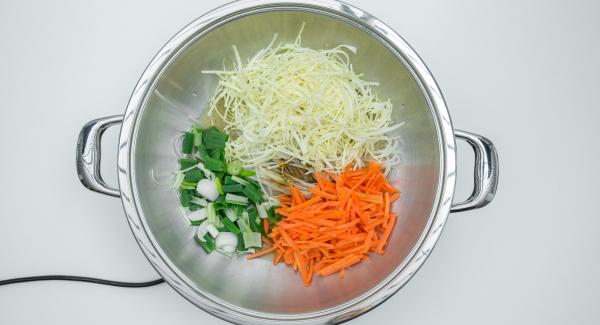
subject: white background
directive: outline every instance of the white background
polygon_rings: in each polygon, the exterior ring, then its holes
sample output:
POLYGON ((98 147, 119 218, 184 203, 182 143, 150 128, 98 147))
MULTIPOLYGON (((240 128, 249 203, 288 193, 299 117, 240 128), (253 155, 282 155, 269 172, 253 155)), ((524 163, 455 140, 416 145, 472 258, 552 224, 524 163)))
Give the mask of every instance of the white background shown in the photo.
MULTIPOLYGON (((396 296, 351 324, 599 324, 600 279, 599 147, 600 1, 494 1, 468 0, 391 1, 358 0, 350 1, 391 25, 419 52, 436 77, 446 97, 455 127, 485 135, 496 143, 501 161, 500 187, 494 203, 481 210, 451 215, 436 249, 419 273, 396 296)), ((151 280, 157 276, 138 248, 126 223, 119 200, 87 191, 80 185, 75 172, 75 144, 80 127, 93 118, 122 113, 138 77, 161 45, 188 22, 225 1, 0 1, 0 246, 0 278, 56 273, 94 276, 129 281, 151 280)), ((194 307, 166 285, 143 289, 126 289, 78 283, 49 282, 0 287, 0 324, 108 324, 112 323, 175 324, 219 324, 224 323, 194 307)), ((458 196, 466 197, 471 185, 472 155, 465 144, 460 146, 458 196)), ((103 170, 109 183, 115 183, 116 144, 117 130, 107 132, 103 170)))

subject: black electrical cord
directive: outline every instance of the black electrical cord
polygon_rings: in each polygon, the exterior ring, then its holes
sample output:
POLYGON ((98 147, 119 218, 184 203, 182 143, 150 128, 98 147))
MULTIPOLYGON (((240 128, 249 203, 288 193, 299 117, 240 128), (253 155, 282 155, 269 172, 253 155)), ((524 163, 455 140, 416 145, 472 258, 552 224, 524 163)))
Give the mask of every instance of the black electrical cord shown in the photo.
POLYGON ((160 284, 164 282, 164 279, 158 279, 146 282, 125 282, 115 281, 97 278, 79 276, 59 275, 46 275, 44 276, 37 276, 25 277, 2 280, 0 280, 0 286, 5 285, 28 282, 56 280, 61 281, 71 281, 84 282, 98 284, 121 287, 134 288, 139 288, 152 286, 160 284))

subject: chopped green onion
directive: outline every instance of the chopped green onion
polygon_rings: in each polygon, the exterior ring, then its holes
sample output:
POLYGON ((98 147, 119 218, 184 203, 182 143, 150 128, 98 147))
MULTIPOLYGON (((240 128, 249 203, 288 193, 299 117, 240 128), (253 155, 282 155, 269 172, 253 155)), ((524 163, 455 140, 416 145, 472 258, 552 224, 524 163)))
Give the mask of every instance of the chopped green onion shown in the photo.
POLYGON ((197 182, 191 181, 185 181, 185 180, 181 183, 181 187, 182 186, 194 188, 197 186, 197 182))
POLYGON ((224 148, 225 144, 228 139, 228 135, 220 131, 213 127, 203 132, 203 140, 204 144, 207 149, 217 149, 224 148))
POLYGON ((251 247, 260 248, 262 247, 261 236, 261 234, 257 232, 245 232, 243 233, 242 234, 243 238, 245 247, 246 249, 251 247))
POLYGON ((216 228, 214 224, 209 223, 206 228, 209 234, 214 238, 216 238, 219 234, 220 233, 218 229, 216 228))
POLYGON ((255 207, 254 206, 250 206, 247 210, 248 214, 251 219, 255 219, 258 218, 258 213, 255 207))
POLYGON ((202 129, 197 128, 193 128, 192 131, 192 132, 194 135, 194 146, 196 147, 200 147, 198 146, 202 145, 202 129))
POLYGON ((183 207, 189 207, 190 205, 191 200, 193 196, 192 192, 189 190, 181 190, 180 193, 180 202, 183 207))
POLYGON ((207 254, 210 254, 212 252, 206 242, 201 241, 198 237, 194 236, 194 240, 200 245, 207 254))
POLYGON ((221 211, 228 207, 228 205, 225 200, 225 198, 222 194, 215 202, 214 200, 214 206, 216 211, 221 211))
POLYGON ((206 178, 210 179, 211 180, 215 178, 215 173, 214 173, 205 167, 205 165, 201 162, 200 161, 197 165, 197 168, 203 171, 206 178))
POLYGON ((196 236, 194 237, 198 244, 200 244, 207 254, 209 254, 213 252, 216 248, 214 239, 208 234, 207 234, 201 238, 199 238, 196 236))
POLYGON ((218 149, 214 149, 209 152, 210 157, 211 157, 218 160, 223 160, 221 154, 220 150, 218 149))
POLYGON ((256 174, 256 172, 252 170, 244 169, 243 169, 239 172, 239 176, 247 177, 250 176, 255 176, 256 174))
POLYGON ((265 204, 257 204, 255 205, 258 213, 258 215, 260 219, 264 219, 268 218, 268 215, 267 210, 264 205, 265 204))
POLYGON ((238 193, 243 191, 243 186, 240 184, 233 184, 229 185, 222 185, 222 191, 225 193, 238 193))
POLYGON ((236 213, 233 209, 229 208, 228 208, 224 210, 225 215, 230 221, 235 222, 238 218, 238 217, 236 213))
POLYGON ((248 177, 242 177, 243 179, 253 185, 257 188, 260 188, 260 186, 257 181, 254 180, 248 177))
POLYGON ((247 185, 242 191, 244 195, 246 195, 247 198, 254 203, 261 203, 263 200, 263 196, 261 191, 257 188, 252 185, 247 185))
POLYGON ((180 165, 180 169, 183 170, 190 168, 196 165, 197 165, 198 162, 196 160, 190 159, 180 159, 179 161, 180 165))
POLYGON ((191 198, 191 202, 195 204, 200 206, 205 207, 208 205, 208 201, 205 199, 194 196, 191 198))
POLYGON ((278 224, 281 220, 281 218, 275 218, 269 217, 268 219, 271 226, 272 227, 273 227, 278 224))
POLYGON ((216 213, 213 203, 209 203, 206 208, 207 209, 206 214, 208 223, 214 225, 212 226, 220 227, 221 225, 221 223, 216 213))
MULTIPOLYGON (((203 206, 197 205, 198 204, 191 203, 189 207, 188 208, 189 211, 193 213, 196 213, 202 209, 203 209, 203 206)), ((189 220, 191 225, 194 226, 199 226, 202 222, 204 220, 200 220, 194 217, 192 217, 188 216, 188 220, 189 220)))
POLYGON ((277 214, 275 211, 278 207, 273 206, 267 210, 268 216, 268 218, 271 224, 274 225, 278 223, 281 219, 282 218, 281 215, 277 214))
POLYGON ((223 218, 222 221, 226 229, 230 232, 235 234, 236 235, 240 233, 241 232, 239 228, 228 218, 223 218))
POLYGON ((237 249, 238 253, 240 253, 246 250, 243 238, 242 233, 241 233, 237 235, 238 241, 237 245, 237 249))
POLYGON ((231 163, 227 165, 227 173, 231 175, 239 175, 242 170, 242 166, 238 163, 231 163))
POLYGON ((235 182, 242 185, 247 186, 250 184, 249 182, 244 179, 241 178, 237 176, 233 175, 232 177, 231 175, 231 179, 235 182))
POLYGON ((226 197, 222 195, 220 196, 219 196, 217 200, 213 201, 216 203, 224 203, 222 204, 226 203, 225 198, 226 197))
POLYGON ((225 196, 225 201, 230 204, 241 205, 247 205, 248 203, 248 198, 243 196, 227 193, 225 196))
POLYGON ((203 179, 198 182, 197 188, 196 186, 196 191, 205 198, 211 201, 215 201, 219 198, 219 194, 217 186, 215 182, 215 181, 207 179, 203 179))
POLYGON ((174 179, 173 181, 172 188, 176 190, 180 188, 181 185, 184 180, 185 176, 184 174, 179 172, 179 173, 176 174, 174 179))
POLYGON ((262 232, 263 230, 261 226, 260 228, 260 219, 258 216, 257 210, 253 207, 250 207, 248 210, 249 220, 249 224, 253 232, 262 232))
POLYGON ((225 145, 230 136, 213 127, 206 130, 195 127, 184 134, 182 145, 183 159, 179 160, 180 169, 174 177, 173 188, 179 190, 181 205, 189 210, 188 219, 191 224, 198 227, 195 239, 208 254, 216 250, 230 256, 235 251, 237 246, 238 253, 252 253, 262 246, 261 235, 264 231, 262 219, 266 219, 279 221, 281 217, 274 213, 274 209, 262 204, 263 196, 259 185, 255 180, 247 178, 256 175, 255 171, 243 168, 240 163, 234 162, 229 164, 225 164, 225 145), (250 202, 254 203, 246 212, 246 207, 250 202))
POLYGON ((275 206, 271 206, 267 211, 268 216, 269 218, 274 217, 275 213, 276 206, 275 208, 275 206))
POLYGON ((211 158, 210 157, 205 147, 201 144, 202 145, 198 146, 198 154, 201 160, 202 159, 204 162, 207 158, 211 158))
POLYGON ((218 251, 225 254, 229 256, 236 251, 236 247, 238 243, 237 235, 232 232, 221 232, 215 241, 216 246, 218 251))
POLYGON ((190 221, 193 225, 200 225, 207 217, 206 212, 207 212, 205 208, 204 208, 194 211, 187 216, 190 221))
POLYGON ((237 205, 233 208, 235 208, 236 215, 239 217, 241 217, 244 211, 244 206, 240 205, 237 205))
POLYGON ((208 222, 201 222, 197 229, 196 228, 196 233, 195 237, 197 237, 200 241, 204 241, 204 238, 207 233, 207 230, 208 222))
POLYGON ((237 221, 237 223, 241 232, 252 232, 252 230, 249 223, 249 216, 247 212, 245 211, 243 211, 241 216, 237 221))
POLYGON ((209 157, 207 157, 204 161, 204 166, 209 170, 217 172, 218 171, 224 171, 225 169, 225 165, 223 161, 209 157))
POLYGON ((186 132, 184 136, 183 142, 182 145, 182 152, 185 154, 192 154, 193 150, 194 140, 194 134, 189 132, 186 132))
POLYGON ((211 251, 214 251, 216 248, 214 240, 212 236, 208 234, 207 233, 204 237, 204 238, 206 242, 209 246, 211 249, 211 251))
MULTIPOLYGON (((204 175, 202 171, 198 169, 193 169, 184 173, 185 175, 185 181, 197 183, 199 181, 203 178, 204 178, 204 175)), ((193 186, 195 185, 190 185, 193 186)))
POLYGON ((225 194, 221 183, 220 178, 216 177, 218 178, 215 178, 215 183, 218 191, 221 195, 225 194))

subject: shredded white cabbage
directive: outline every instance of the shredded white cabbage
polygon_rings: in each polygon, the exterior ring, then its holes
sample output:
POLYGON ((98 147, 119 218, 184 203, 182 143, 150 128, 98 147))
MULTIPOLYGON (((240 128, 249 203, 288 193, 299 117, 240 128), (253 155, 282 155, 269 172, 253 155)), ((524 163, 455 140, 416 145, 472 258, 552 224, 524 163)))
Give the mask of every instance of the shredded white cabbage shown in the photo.
POLYGON ((212 124, 223 123, 225 131, 230 132, 230 139, 226 146, 226 157, 228 161, 238 161, 248 167, 257 169, 259 179, 277 182, 277 165, 283 162, 309 170, 339 172, 349 163, 353 163, 354 167, 362 167, 370 160, 375 160, 387 167, 397 164, 398 139, 387 136, 402 124, 394 124, 391 118, 392 108, 391 101, 381 101, 371 89, 379 83, 362 80, 362 75, 353 71, 348 52, 356 53, 356 49, 344 44, 332 49, 316 50, 300 46, 302 29, 294 42, 275 45, 277 34, 266 48, 261 50, 244 65, 236 47, 233 46, 235 61, 233 70, 213 71, 202 71, 218 75, 220 80, 215 93, 210 102, 209 116, 212 124))

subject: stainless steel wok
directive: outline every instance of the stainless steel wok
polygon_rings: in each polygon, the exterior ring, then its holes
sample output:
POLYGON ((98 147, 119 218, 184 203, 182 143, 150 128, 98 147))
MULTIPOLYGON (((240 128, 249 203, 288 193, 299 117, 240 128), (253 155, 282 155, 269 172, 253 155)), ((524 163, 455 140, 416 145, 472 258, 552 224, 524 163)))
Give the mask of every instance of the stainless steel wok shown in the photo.
POLYGON ((308 324, 343 322, 370 310, 399 290, 414 274, 429 255, 440 235, 449 213, 483 207, 492 200, 497 187, 498 165, 497 155, 490 141, 475 134, 454 130, 442 94, 432 75, 413 49, 387 25, 361 10, 341 2, 317 0, 293 1, 250 0, 232 3, 216 9, 197 19, 175 35, 159 52, 141 76, 124 114, 95 120, 87 124, 81 132, 77 150, 77 168, 82 183, 91 190, 121 198, 127 219, 138 243, 148 259, 169 285, 194 304, 217 317, 240 324, 259 324, 289 322, 308 324), (303 35, 303 45, 315 48, 329 48, 343 43, 355 46, 359 52, 351 59, 355 70, 364 73, 365 79, 381 82, 377 90, 381 98, 390 98, 394 105, 394 120, 407 122, 398 132, 403 140, 400 154, 403 160, 392 181, 403 193, 394 208, 399 218, 385 255, 375 256, 346 272, 346 278, 341 280, 336 277, 320 278, 306 289, 295 273, 283 265, 274 267, 269 259, 248 262, 244 257, 230 258, 216 254, 207 256, 192 238, 195 231, 183 218, 177 194, 168 184, 169 175, 178 168, 175 141, 205 110, 218 81, 215 76, 202 74, 201 70, 219 69, 232 58, 231 44, 236 44, 243 57, 248 57, 268 44, 276 31, 282 40, 293 40, 304 21, 306 25, 303 35), (475 186, 472 196, 465 202, 452 205, 456 176, 456 138, 469 142, 475 152, 475 186), (99 172, 100 156, 100 140, 105 129, 114 125, 121 125, 118 153, 119 189, 105 184, 99 172))

